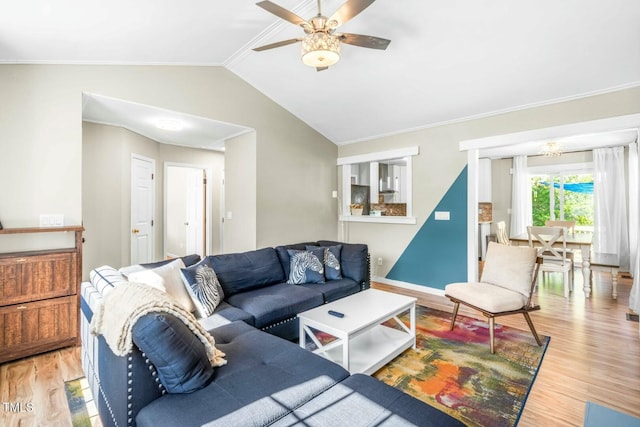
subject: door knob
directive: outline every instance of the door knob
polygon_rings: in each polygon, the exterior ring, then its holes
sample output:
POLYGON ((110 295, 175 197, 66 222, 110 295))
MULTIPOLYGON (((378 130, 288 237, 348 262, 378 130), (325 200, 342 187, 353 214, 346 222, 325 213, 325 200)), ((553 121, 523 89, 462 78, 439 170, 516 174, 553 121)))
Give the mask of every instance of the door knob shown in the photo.
POLYGON ((138 234, 139 233, 139 229, 135 229, 135 228, 131 231, 135 234, 138 234))

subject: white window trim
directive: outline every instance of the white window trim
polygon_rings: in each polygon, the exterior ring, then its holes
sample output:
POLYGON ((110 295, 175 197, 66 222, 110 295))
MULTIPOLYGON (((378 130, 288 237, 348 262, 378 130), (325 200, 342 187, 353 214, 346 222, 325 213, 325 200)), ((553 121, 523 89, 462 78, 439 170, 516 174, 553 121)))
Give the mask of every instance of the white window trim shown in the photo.
POLYGON ((413 192, 412 156, 419 154, 419 146, 414 146, 400 149, 343 157, 337 159, 337 165, 342 167, 342 199, 339 220, 345 222, 376 223, 401 224, 417 224, 416 218, 413 215, 413 208, 412 204, 413 192), (352 164, 381 161, 381 160, 405 158, 407 165, 407 216, 371 216, 351 215, 349 207, 351 198, 351 170, 348 166, 352 164))

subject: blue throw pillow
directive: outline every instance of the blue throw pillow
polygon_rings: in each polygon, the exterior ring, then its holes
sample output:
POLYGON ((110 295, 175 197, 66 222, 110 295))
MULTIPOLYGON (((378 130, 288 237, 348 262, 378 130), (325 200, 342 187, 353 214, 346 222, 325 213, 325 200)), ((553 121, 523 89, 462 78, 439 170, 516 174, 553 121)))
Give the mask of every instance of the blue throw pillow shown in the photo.
POLYGON ((314 250, 319 248, 324 249, 324 256, 323 261, 325 272, 325 278, 328 280, 339 280, 343 278, 342 275, 340 262, 341 256, 342 245, 336 245, 327 247, 313 246, 307 246, 306 249, 309 250, 314 250))
POLYGON ((207 385, 213 377, 214 369, 211 365, 204 345, 196 335, 180 320, 173 315, 162 313, 150 313, 141 317, 135 324, 132 331, 133 341, 155 367, 161 381, 168 393, 190 393, 207 385))
POLYGON ((317 249, 309 251, 297 250, 288 249, 288 253, 290 258, 290 273, 287 283, 292 284, 317 283, 325 283, 323 258, 324 260, 324 249, 317 249))
POLYGON ((213 269, 210 265, 207 258, 198 263, 189 267, 181 269, 181 273, 184 284, 193 302, 199 317, 204 318, 211 316, 216 308, 224 298, 224 292, 213 269))

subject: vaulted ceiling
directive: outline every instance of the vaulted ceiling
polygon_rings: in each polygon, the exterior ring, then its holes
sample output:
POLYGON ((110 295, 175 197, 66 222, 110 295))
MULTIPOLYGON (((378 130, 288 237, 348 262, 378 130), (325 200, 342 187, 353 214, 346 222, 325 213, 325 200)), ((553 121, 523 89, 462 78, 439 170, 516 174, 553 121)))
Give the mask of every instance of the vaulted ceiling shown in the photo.
MULTIPOLYGON (((339 30, 391 39, 386 51, 342 45, 340 62, 321 73, 301 63, 299 43, 257 53, 252 47, 302 36, 302 30, 256 6, 254 1, 232 0, 193 0, 185 3, 172 0, 113 0, 106 2, 79 0, 23 0, 4 3, 0 8, 0 63, 179 64, 224 66, 338 145, 440 124, 640 85, 640 2, 636 0, 536 0, 449 1, 415 0, 378 0, 339 30)), ((317 13, 317 0, 274 0, 305 19, 317 13)), ((322 2, 323 15, 330 16, 345 1, 327 0, 322 2)))

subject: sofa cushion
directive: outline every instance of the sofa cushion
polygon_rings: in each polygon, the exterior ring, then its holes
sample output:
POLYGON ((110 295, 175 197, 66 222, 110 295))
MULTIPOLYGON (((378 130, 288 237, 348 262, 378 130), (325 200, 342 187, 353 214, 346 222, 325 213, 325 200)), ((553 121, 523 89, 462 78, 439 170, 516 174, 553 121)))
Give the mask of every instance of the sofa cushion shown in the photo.
POLYGON ((280 283, 286 281, 285 276, 278 257, 273 248, 266 248, 242 253, 216 255, 208 257, 211 265, 215 272, 227 298, 237 293, 259 288, 276 283, 280 283))
POLYGON ((218 280, 215 272, 208 263, 208 258, 196 264, 180 270, 185 287, 193 302, 196 311, 201 319, 213 314, 215 309, 224 298, 224 292, 218 280))
POLYGON ((132 332, 133 341, 155 367, 161 381, 168 393, 190 393, 208 384, 212 378, 214 370, 209 361, 205 347, 198 337, 179 319, 167 313, 151 313, 141 317, 134 326, 132 332))
POLYGON ((296 250, 288 249, 290 261, 290 273, 287 279, 287 283, 292 284, 315 283, 325 283, 324 268, 324 248, 318 248, 310 250, 296 250))
POLYGON ((323 296, 300 286, 293 286, 285 283, 281 283, 232 295, 226 299, 228 303, 249 313, 255 318, 255 327, 260 328, 294 317, 301 312, 323 304, 323 296))
MULTIPOLYGON (((325 272, 325 276, 326 280, 337 280, 342 279, 341 267, 340 265, 341 253, 342 245, 332 245, 334 246, 321 247, 320 248, 324 248, 324 254, 323 261, 325 272)), ((317 246, 307 246, 305 250, 312 250, 320 247, 317 246)))
POLYGON ((310 291, 322 295, 325 303, 333 301, 358 292, 361 290, 360 284, 351 279, 345 278, 344 279, 327 281, 324 285, 319 286, 316 284, 302 284, 301 286, 310 291))
MULTIPOLYGON (((151 269, 159 267, 169 263, 173 261, 178 258, 174 258, 150 263, 136 264, 120 268, 119 271, 126 277, 131 273, 147 269, 151 269)), ((201 257, 197 254, 192 254, 180 257, 186 267, 190 266, 200 261, 201 257)))
POLYGON ((288 249, 299 250, 306 250, 306 246, 319 246, 317 242, 306 242, 302 243, 276 246, 274 249, 277 254, 284 272, 286 278, 288 278, 290 274, 290 258, 288 253, 288 249))
POLYGON ((276 422, 273 426, 281 427, 298 426, 303 427, 348 426, 354 427, 363 426, 432 426, 437 427, 464 426, 464 424, 445 413, 397 389, 387 385, 369 376, 359 374, 355 374, 344 380, 276 422))
POLYGON ((189 395, 168 394, 156 400, 141 410, 136 419, 138 427, 156 427, 160 425, 177 425, 186 427, 207 425, 230 426, 261 426, 270 424, 329 388, 348 376, 348 372, 339 365, 307 351, 295 344, 253 328, 238 321, 212 330, 218 348, 226 353, 227 365, 215 369, 213 381, 205 387, 189 395))
POLYGON ((130 282, 142 283, 164 291, 173 297, 177 303, 190 312, 194 312, 196 308, 183 282, 180 270, 185 267, 183 261, 179 258, 158 267, 134 272, 127 275, 130 282))
POLYGON ((254 325, 255 323, 253 316, 245 311, 231 305, 224 301, 222 301, 216 308, 213 314, 205 318, 198 319, 199 323, 208 331, 223 325, 236 321, 242 321, 249 325, 254 325))
POLYGON ((360 244, 344 243, 332 241, 319 241, 318 244, 322 246, 332 246, 342 244, 341 257, 342 276, 352 279, 359 283, 367 282, 369 273, 367 268, 369 268, 367 260, 368 256, 368 246, 365 244, 360 244))

